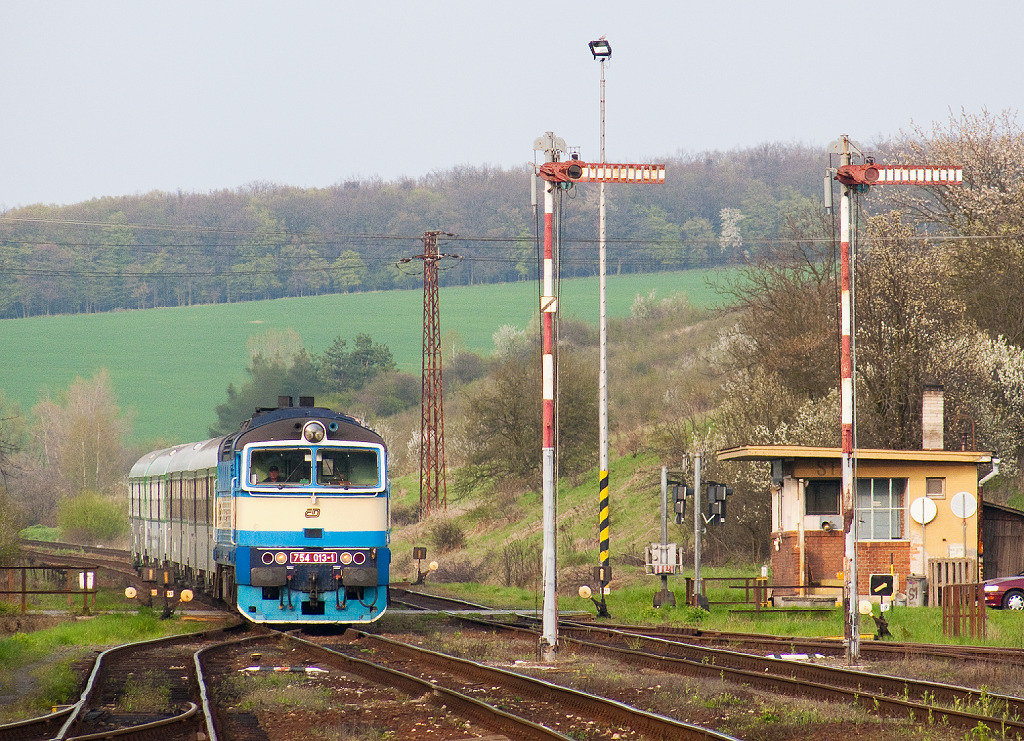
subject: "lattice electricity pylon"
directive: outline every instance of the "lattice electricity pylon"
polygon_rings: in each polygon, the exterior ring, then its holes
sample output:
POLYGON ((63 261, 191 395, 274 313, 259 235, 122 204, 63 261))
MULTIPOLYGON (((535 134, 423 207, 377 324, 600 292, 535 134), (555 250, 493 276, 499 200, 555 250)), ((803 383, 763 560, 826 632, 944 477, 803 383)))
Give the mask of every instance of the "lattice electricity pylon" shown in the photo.
POLYGON ((455 236, 449 233, 438 231, 428 231, 423 235, 424 253, 412 259, 423 259, 424 313, 421 409, 420 484, 420 516, 426 516, 439 507, 446 510, 446 467, 444 437, 442 368, 440 319, 437 263, 443 258, 458 256, 438 253, 437 242, 438 236, 455 236))

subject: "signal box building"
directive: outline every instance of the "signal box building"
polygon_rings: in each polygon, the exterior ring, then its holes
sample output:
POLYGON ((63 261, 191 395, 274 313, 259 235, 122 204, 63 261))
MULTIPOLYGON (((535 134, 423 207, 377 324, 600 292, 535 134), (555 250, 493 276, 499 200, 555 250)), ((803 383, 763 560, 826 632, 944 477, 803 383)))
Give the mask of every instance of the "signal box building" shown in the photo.
MULTIPOLYGON (((855 517, 857 528, 858 591, 863 598, 870 595, 871 575, 894 575, 894 590, 906 594, 911 604, 923 604, 924 577, 935 601, 935 590, 943 584, 975 581, 979 573, 979 545, 978 466, 991 461, 990 453, 934 450, 910 451, 861 449, 856 452, 855 517)), ((796 446, 746 446, 719 451, 721 461, 762 461, 771 462, 772 542, 770 550, 775 597, 805 594, 841 597, 845 551, 845 541, 841 503, 841 449, 796 446)))
MULTIPOLYGON (((939 604, 941 585, 977 582, 982 576, 984 513, 980 495, 979 466, 992 463, 991 452, 944 450, 943 387, 930 385, 924 389, 922 408, 922 450, 859 449, 854 452, 854 521, 857 543, 857 597, 878 597, 886 576, 892 576, 893 594, 902 593, 910 605, 939 604)), ((721 461, 763 461, 771 463, 772 541, 770 551, 776 604, 788 596, 827 595, 841 600, 845 557, 844 516, 841 499, 841 448, 790 446, 743 446, 718 452, 721 461)))

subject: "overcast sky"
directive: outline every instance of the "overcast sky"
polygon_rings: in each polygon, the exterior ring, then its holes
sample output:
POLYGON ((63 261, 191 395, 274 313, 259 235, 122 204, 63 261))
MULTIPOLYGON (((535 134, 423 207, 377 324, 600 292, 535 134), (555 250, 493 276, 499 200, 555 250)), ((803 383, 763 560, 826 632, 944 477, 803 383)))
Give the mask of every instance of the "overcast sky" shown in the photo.
POLYGON ((35 203, 70 203, 102 196, 179 190, 204 192, 259 181, 320 188, 351 179, 416 177, 461 165, 515 167, 533 160, 532 141, 549 129, 595 161, 599 152, 599 71, 586 42, 606 34, 614 49, 607 68, 607 160, 651 162, 684 152, 741 148, 769 141, 825 146, 844 132, 865 145, 918 123, 926 126, 964 108, 971 112, 1024 108, 1019 48, 1024 6, 1019 0, 907 0, 846 2, 689 0, 551 2, 478 0, 239 2, 47 2, 6 2, 0 13, 0 210, 35 203))

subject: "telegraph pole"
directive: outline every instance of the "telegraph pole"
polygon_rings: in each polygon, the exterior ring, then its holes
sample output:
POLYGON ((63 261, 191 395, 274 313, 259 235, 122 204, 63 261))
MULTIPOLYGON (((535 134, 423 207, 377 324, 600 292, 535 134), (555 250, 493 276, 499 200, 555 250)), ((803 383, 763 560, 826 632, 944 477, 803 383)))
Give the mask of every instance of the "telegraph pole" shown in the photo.
MULTIPOLYGON (((845 639, 848 663, 855 663, 860 658, 859 613, 859 594, 857 564, 857 528, 855 478, 855 406, 853 340, 855 330, 853 287, 854 266, 850 245, 852 229, 851 195, 855 192, 865 192, 870 186, 878 184, 907 184, 933 186, 949 186, 962 184, 962 167, 904 166, 878 166, 869 158, 865 158, 857 145, 845 134, 831 144, 830 151, 839 155, 840 167, 830 173, 841 183, 840 226, 841 418, 842 444, 841 455, 841 497, 844 519, 845 548, 844 567, 844 591, 846 599, 845 639), (852 165, 853 156, 863 157, 865 164, 852 165)), ((832 196, 830 186, 826 195, 832 196)))

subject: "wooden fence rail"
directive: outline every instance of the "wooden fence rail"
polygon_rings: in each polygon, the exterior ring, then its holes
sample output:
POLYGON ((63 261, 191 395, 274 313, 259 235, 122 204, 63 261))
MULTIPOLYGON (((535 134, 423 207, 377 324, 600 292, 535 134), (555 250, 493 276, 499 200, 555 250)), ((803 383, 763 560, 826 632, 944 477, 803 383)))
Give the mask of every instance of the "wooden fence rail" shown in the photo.
POLYGON ((49 572, 60 571, 50 566, 0 566, 0 575, 6 574, 6 578, 0 578, 0 584, 6 581, 7 589, 0 589, 0 596, 19 595, 22 615, 27 612, 27 595, 63 594, 68 596, 68 604, 70 608, 72 595, 82 594, 82 615, 89 615, 89 598, 91 594, 93 608, 95 608, 95 597, 97 590, 94 588, 97 568, 84 569, 80 571, 67 570, 68 585, 67 589, 29 589, 28 572, 49 572), (79 585, 73 584, 77 574, 79 585), (20 579, 16 579, 16 573, 20 571, 20 579))

